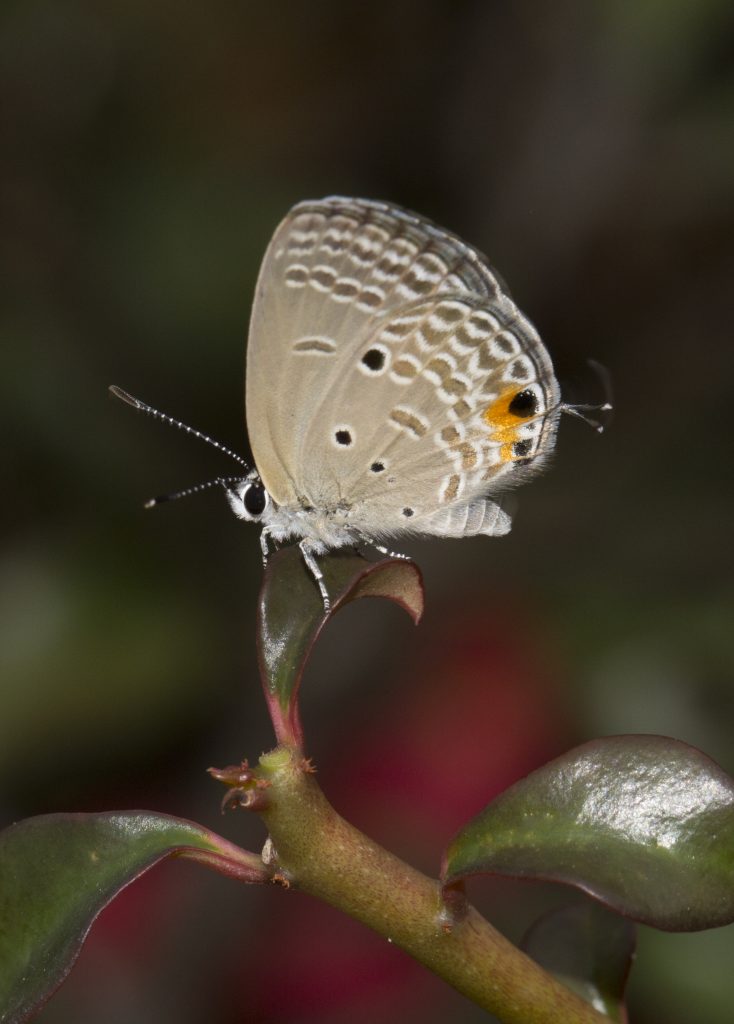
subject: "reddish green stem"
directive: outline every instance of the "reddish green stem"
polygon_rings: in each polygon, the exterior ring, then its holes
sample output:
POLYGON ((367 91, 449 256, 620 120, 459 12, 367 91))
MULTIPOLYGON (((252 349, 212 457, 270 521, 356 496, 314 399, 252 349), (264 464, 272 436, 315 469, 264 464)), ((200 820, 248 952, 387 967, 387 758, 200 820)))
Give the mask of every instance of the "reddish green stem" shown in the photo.
POLYGON ((276 852, 277 869, 290 883, 344 911, 395 943, 474 1002, 497 1016, 505 1024, 599 1024, 607 1019, 549 975, 501 935, 472 907, 447 931, 445 908, 441 901, 439 882, 419 873, 356 830, 332 809, 297 750, 281 747, 261 758, 262 773, 270 782, 269 805, 262 813, 276 852))

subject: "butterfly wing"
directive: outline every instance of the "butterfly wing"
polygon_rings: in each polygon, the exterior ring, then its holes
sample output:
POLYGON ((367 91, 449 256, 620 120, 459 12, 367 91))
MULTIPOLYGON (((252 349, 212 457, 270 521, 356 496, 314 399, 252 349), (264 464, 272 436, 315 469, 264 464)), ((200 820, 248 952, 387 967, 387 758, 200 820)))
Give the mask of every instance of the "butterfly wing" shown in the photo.
POLYGON ((278 505, 299 502, 321 509, 348 508, 355 526, 373 539, 407 530, 456 536, 479 532, 506 532, 510 524, 489 497, 530 475, 551 450, 560 400, 550 360, 537 334, 502 289, 484 257, 456 237, 399 208, 369 201, 336 198, 299 204, 279 226, 265 256, 257 288, 248 347, 247 400, 248 428, 257 468, 278 505))
POLYGON ((270 493, 280 505, 294 499, 306 432, 318 404, 326 398, 353 353, 380 322, 402 306, 436 290, 479 295, 490 301, 501 291, 495 277, 475 250, 429 223, 395 207, 364 200, 334 198, 297 204, 279 225, 264 256, 255 294, 248 345, 246 392, 248 431, 256 463, 270 493))

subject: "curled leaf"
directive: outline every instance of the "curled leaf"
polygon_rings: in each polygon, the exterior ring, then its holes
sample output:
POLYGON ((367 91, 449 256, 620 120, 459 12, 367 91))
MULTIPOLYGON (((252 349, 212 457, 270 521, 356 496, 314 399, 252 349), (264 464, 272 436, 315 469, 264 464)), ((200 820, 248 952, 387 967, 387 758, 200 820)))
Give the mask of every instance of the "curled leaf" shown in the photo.
POLYGON ((624 1024, 627 1019, 624 1003, 624 992, 635 949, 636 929, 631 922, 594 901, 586 901, 546 913, 534 923, 523 938, 521 948, 537 962, 602 1013, 618 1024, 624 1024))
POLYGON ((258 656, 265 695, 279 742, 301 748, 302 736, 297 700, 302 675, 315 641, 326 624, 341 607, 354 600, 364 597, 383 597, 393 601, 406 610, 417 624, 423 612, 423 586, 420 571, 414 562, 390 557, 373 563, 355 554, 341 552, 319 557, 319 563, 331 601, 331 611, 325 612, 320 594, 297 546, 282 548, 269 559, 259 599, 257 624, 258 656))
POLYGON ((679 741, 659 736, 634 735, 602 738, 576 748, 535 771, 505 791, 459 832, 445 854, 443 874, 447 886, 476 873, 492 873, 564 882, 584 890, 626 916, 662 929, 694 931, 734 922, 734 780, 703 753, 679 741))
POLYGON ((17 1024, 28 1019, 49 997, 69 973, 96 916, 125 887, 160 860, 175 855, 190 857, 216 870, 246 882, 265 882, 271 877, 260 858, 237 847, 194 823, 160 814, 136 811, 99 814, 54 814, 27 819, 0 832, 0 1023, 17 1024))

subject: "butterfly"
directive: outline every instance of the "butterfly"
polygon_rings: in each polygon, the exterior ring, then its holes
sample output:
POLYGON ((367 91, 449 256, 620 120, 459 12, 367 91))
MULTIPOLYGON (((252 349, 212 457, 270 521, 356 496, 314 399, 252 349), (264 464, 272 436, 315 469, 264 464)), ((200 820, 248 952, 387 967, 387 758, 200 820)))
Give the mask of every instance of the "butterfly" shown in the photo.
POLYGON ((116 388, 110 390, 134 407, 200 437, 235 458, 245 470, 241 476, 221 478, 148 503, 153 504, 219 485, 239 519, 260 523, 264 563, 271 544, 296 540, 328 612, 329 598, 317 558, 328 550, 367 543, 390 555, 383 543, 412 535, 447 537, 500 536, 510 531, 511 519, 501 504, 501 494, 536 475, 553 451, 560 414, 585 408, 562 404, 551 360, 533 325, 516 307, 502 282, 479 251, 422 217, 391 204, 362 199, 331 197, 297 204, 277 228, 265 254, 256 287, 247 348, 246 419, 255 467, 221 444, 116 388))

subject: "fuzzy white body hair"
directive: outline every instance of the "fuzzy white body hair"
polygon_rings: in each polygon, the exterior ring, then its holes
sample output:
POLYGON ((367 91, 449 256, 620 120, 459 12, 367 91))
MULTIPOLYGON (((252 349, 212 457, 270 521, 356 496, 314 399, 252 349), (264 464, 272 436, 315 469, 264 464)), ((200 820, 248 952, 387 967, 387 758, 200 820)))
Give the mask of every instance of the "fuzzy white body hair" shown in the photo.
POLYGON ((510 516, 495 502, 486 498, 456 504, 410 522, 388 515, 376 522, 374 512, 359 504, 351 505, 343 501, 331 506, 309 505, 304 501, 296 505, 276 505, 269 496, 264 511, 256 518, 247 512, 243 496, 253 478, 226 492, 230 506, 237 517, 246 521, 257 521, 272 540, 280 543, 290 540, 304 541, 314 554, 322 554, 327 551, 364 542, 375 544, 400 536, 430 535, 455 538, 480 535, 499 536, 507 534, 512 526, 510 516))

